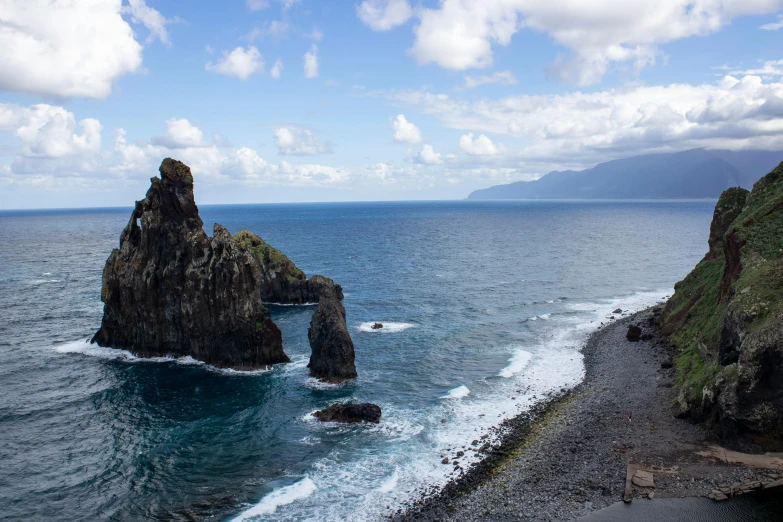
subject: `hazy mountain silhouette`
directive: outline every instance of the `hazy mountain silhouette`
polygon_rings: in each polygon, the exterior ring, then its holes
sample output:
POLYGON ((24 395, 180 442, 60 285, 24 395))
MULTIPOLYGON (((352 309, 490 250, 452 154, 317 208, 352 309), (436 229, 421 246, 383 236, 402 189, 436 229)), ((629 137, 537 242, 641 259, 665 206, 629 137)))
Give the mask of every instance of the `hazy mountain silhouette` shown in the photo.
POLYGON ((642 155, 601 163, 590 169, 579 171, 552 171, 536 181, 523 181, 494 186, 472 192, 467 199, 657 199, 680 198, 717 198, 726 188, 739 186, 750 189, 755 182, 783 161, 783 151, 762 151, 758 150, 738 151, 694 149, 685 152, 642 155))

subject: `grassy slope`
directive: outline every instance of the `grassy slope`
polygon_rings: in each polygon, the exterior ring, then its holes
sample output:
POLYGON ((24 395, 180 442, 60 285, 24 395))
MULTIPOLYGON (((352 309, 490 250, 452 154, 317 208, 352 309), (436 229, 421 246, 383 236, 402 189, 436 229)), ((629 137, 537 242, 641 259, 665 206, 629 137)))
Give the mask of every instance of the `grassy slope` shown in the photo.
MULTIPOLYGON (((769 174, 757 182, 739 214, 732 222, 723 238, 733 233, 744 242, 741 257, 742 269, 738 278, 730 280, 731 290, 720 299, 720 287, 726 265, 726 259, 721 245, 703 259, 686 278, 675 286, 675 293, 667 303, 663 315, 663 325, 676 349, 675 364, 678 385, 690 401, 699 398, 705 385, 713 379, 722 368, 716 361, 723 323, 729 308, 738 313, 748 331, 753 331, 770 325, 783 311, 783 183, 783 163, 769 174)), ((733 188, 721 195, 718 208, 737 204, 744 195, 733 188)))

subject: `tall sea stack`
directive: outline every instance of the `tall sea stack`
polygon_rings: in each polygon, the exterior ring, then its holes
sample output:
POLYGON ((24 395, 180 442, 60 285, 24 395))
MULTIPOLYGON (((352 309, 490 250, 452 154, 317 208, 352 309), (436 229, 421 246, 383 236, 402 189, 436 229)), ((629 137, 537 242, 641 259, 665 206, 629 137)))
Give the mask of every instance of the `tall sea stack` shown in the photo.
POLYGON ((216 366, 240 369, 253 369, 290 360, 283 351, 281 334, 262 302, 260 290, 264 282, 262 267, 250 249, 244 247, 223 227, 216 223, 212 239, 204 232, 193 194, 193 179, 189 166, 167 157, 160 166, 161 178, 153 177, 145 199, 138 201, 127 225, 121 235, 119 249, 114 249, 106 262, 102 279, 102 297, 104 313, 101 327, 91 341, 103 346, 127 349, 140 356, 187 355, 216 366))
POLYGON ((356 377, 353 346, 346 324, 342 288, 327 277, 316 275, 309 279, 289 258, 253 233, 243 229, 235 237, 219 224, 214 225, 213 238, 206 235, 194 198, 192 174, 188 166, 167 157, 160 166, 160 178, 154 177, 144 200, 138 201, 127 225, 121 235, 119 248, 112 251, 103 270, 102 295, 104 314, 101 327, 91 341, 102 346, 127 349, 139 356, 190 356, 214 366, 250 370, 290 360, 283 351, 281 334, 263 303, 297 304, 318 303, 309 334, 312 348, 311 374, 324 380, 335 381, 356 377))

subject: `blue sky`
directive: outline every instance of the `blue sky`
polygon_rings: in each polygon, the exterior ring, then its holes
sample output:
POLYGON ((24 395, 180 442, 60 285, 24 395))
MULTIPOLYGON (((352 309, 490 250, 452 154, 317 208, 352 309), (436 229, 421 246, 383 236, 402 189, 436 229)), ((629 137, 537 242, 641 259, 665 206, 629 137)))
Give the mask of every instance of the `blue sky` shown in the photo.
POLYGON ((640 153, 704 147, 783 149, 783 0, 662 0, 655 2, 628 0, 374 0, 358 1, 294 0, 72 0, 9 0, 0 10, 0 209, 129 205, 142 196, 164 156, 181 159, 193 167, 198 203, 435 199, 464 198, 471 190, 505 182, 535 179, 552 170, 589 168, 599 162, 640 153))

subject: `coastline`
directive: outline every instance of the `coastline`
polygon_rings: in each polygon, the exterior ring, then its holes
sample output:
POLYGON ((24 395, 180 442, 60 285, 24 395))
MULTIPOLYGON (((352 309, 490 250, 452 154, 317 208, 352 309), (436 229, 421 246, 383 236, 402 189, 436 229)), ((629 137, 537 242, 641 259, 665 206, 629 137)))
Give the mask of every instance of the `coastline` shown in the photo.
POLYGON ((483 458, 441 488, 397 510, 389 519, 396 521, 423 520, 574 520, 623 500, 629 466, 656 470, 654 488, 629 486, 632 498, 652 498, 708 496, 717 489, 756 482, 764 484, 781 479, 781 472, 730 465, 715 458, 698 455, 698 451, 719 442, 711 430, 674 417, 672 411, 674 375, 667 340, 657 332, 654 316, 660 304, 602 326, 592 333, 582 347, 586 376, 576 387, 544 400, 531 409, 496 426, 497 442, 482 449, 483 458), (629 324, 641 325, 650 338, 636 342, 629 342, 625 337, 629 324))

